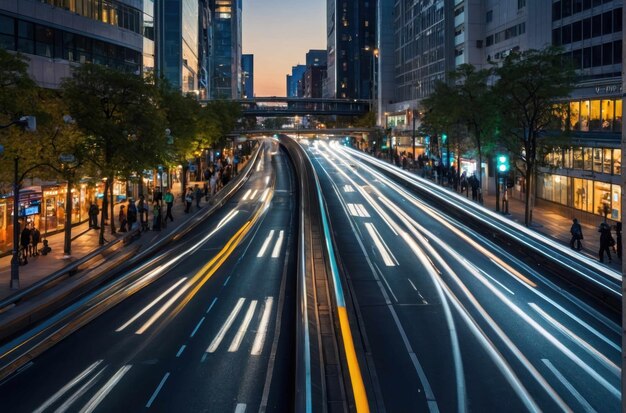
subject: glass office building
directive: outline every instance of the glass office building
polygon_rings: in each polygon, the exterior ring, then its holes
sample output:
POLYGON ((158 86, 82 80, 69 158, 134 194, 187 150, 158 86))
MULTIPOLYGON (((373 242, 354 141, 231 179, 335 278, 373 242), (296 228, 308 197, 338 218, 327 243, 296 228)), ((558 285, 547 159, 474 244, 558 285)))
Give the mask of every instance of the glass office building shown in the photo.
POLYGON ((198 0, 163 0, 157 2, 158 29, 157 42, 157 52, 158 72, 175 87, 179 88, 184 93, 198 93, 198 71, 199 35, 198 0))
POLYGON ((241 60, 242 52, 242 0, 211 0, 211 7, 213 27, 212 72, 212 98, 229 99, 234 99, 242 97, 242 68, 241 60))
POLYGON ((136 73, 142 73, 144 40, 143 33, 143 10, 136 7, 140 2, 117 0, 113 1, 95 0, 72 1, 62 0, 5 0, 0 3, 0 47, 25 54, 29 59, 29 73, 39 85, 49 88, 58 88, 64 78, 71 76, 71 68, 73 64, 90 62, 109 66, 136 73))

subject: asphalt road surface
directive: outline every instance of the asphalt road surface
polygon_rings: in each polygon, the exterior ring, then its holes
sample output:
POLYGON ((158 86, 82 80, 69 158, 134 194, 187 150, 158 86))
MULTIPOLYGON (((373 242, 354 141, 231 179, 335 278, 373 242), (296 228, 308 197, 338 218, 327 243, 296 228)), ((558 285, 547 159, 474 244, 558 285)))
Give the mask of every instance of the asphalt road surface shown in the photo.
POLYGON ((145 269, 145 278, 159 278, 143 289, 128 287, 126 299, 37 358, 21 372, 0 385, 1 412, 57 411, 84 412, 132 412, 141 411, 176 412, 220 412, 289 411, 293 405, 293 390, 295 261, 297 223, 295 181, 289 162, 276 143, 268 140, 252 177, 228 203, 199 227, 162 253, 167 256, 159 264, 145 269))
POLYGON ((560 288, 555 283, 494 243, 430 206, 352 156, 341 145, 303 140, 320 178, 340 259, 359 318, 367 362, 363 370, 373 385, 369 403, 380 412, 454 412, 583 411, 620 412, 620 375, 621 329, 617 317, 560 288))

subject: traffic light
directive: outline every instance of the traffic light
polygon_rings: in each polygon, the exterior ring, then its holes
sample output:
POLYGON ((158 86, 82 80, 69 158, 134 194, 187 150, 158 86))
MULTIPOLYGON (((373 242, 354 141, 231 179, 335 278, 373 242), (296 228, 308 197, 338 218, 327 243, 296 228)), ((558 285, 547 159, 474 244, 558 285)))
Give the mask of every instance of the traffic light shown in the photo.
POLYGON ((442 143, 445 145, 447 141, 447 135, 448 134, 444 133, 441 135, 442 139, 442 143))
POLYGON ((509 156, 504 154, 499 154, 501 155, 497 155, 496 160, 497 158, 497 171, 500 173, 505 173, 509 171, 510 167, 509 160, 509 156))

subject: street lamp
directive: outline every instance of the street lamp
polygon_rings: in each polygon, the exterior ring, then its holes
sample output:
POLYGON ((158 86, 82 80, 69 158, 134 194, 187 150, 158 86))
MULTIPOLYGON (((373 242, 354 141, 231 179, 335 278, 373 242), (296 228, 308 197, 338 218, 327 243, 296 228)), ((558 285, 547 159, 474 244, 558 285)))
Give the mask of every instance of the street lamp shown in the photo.
MULTIPOLYGON (((11 272, 10 289, 20 289, 19 276, 19 184, 18 179, 19 161, 19 157, 15 155, 14 160, 13 201, 13 244, 11 266, 11 272)), ((1 130, 12 126, 19 126, 30 132, 36 132, 36 118, 33 116, 24 116, 19 119, 8 124, 0 126, 1 130)), ((4 151, 4 147, 0 147, 0 156, 4 151)))

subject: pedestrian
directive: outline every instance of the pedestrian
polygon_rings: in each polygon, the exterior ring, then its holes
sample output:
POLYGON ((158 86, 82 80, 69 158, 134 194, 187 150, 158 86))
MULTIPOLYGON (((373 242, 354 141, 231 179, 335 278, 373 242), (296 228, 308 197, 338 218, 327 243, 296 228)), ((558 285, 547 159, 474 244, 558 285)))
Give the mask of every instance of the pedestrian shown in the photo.
POLYGON ((29 246, 31 242, 31 231, 27 223, 21 232, 20 237, 20 244, 21 248, 20 250, 21 264, 24 265, 28 263, 27 258, 27 253, 29 246))
POLYGON ((133 199, 134 198, 129 198, 128 206, 127 211, 128 229, 132 231, 133 228, 136 222, 137 222, 138 212, 137 208, 133 199))
POLYGON ((141 231, 145 231, 149 230, 148 221, 148 208, 147 204, 143 195, 140 195, 139 200, 137 206, 137 210, 141 227, 141 231))
POLYGON ((610 247, 614 245, 615 243, 614 239, 612 238, 610 226, 606 222, 602 222, 599 227, 600 237, 600 241, 599 258, 600 262, 604 262, 604 253, 605 251, 608 258, 608 262, 611 263, 612 261, 610 251, 610 247))
POLYGON ((184 211, 186 214, 190 212, 190 210, 193 200, 193 192, 191 187, 189 187, 185 195, 185 209, 184 211))
POLYGON ((125 207, 126 206, 122 205, 119 208, 119 212, 118 216, 120 227, 120 232, 127 232, 127 216, 125 211, 125 207))
POLYGON ((573 218, 573 223, 570 230, 572 237, 570 241, 570 247, 579 251, 581 250, 581 240, 584 239, 581 226, 577 219, 578 218, 573 218), (577 244, 576 246, 575 248, 575 244, 577 244))
POLYGON ((240 158, 238 154, 235 154, 233 161, 234 171, 234 175, 237 175, 238 173, 238 167, 240 160, 240 158))
POLYGON ((161 209, 158 201, 156 199, 153 203, 153 225, 152 229, 155 231, 160 231, 161 229, 161 209))
POLYGON ((217 177, 218 173, 216 172, 215 172, 211 175, 209 183, 210 187, 210 194, 211 196, 215 195, 215 194, 217 190, 217 177))
POLYGON ((195 197, 197 210, 198 209, 202 208, 200 206, 201 199, 203 194, 201 189, 200 189, 198 184, 195 184, 195 189, 194 193, 195 197))
POLYGON ((37 227, 34 227, 31 232, 32 250, 32 255, 30 256, 39 256, 38 245, 41 241, 41 237, 40 232, 37 227))
POLYGON ((174 200, 174 196, 169 188, 168 188, 166 193, 164 196, 164 201, 166 205, 166 212, 165 221, 169 218, 172 222, 174 221, 172 213, 173 204, 174 200))
POLYGON ((89 228, 98 229, 99 229, 98 222, 97 222, 99 211, 100 213, 99 208, 96 202, 97 201, 95 201, 91 203, 88 213, 89 217, 89 228))

